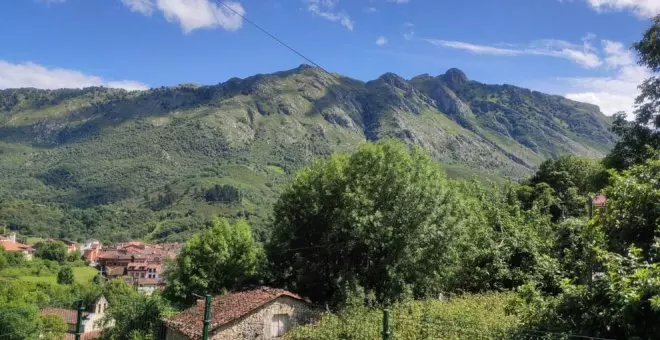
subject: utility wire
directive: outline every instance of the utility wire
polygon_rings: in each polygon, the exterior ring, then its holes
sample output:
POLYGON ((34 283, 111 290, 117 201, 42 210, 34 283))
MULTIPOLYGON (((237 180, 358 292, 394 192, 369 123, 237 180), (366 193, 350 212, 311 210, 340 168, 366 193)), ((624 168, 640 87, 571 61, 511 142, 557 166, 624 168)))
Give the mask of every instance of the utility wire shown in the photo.
POLYGON ((312 60, 273 34, 264 28, 248 18, 243 14, 237 11, 233 8, 221 0, 217 2, 228 10, 232 12, 268 36, 280 44, 313 65, 318 68, 322 70, 326 73, 332 76, 333 74, 328 71, 317 63, 312 60))

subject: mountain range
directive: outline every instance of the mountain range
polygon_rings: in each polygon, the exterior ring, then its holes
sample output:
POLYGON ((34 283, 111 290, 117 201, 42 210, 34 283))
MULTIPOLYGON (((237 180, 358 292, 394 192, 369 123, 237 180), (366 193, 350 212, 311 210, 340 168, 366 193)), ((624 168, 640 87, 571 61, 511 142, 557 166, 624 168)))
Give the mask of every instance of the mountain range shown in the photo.
MULTIPOLYGON (((388 72, 375 80, 364 82, 306 65, 291 70, 239 79, 233 78, 217 85, 201 86, 190 84, 139 91, 103 88, 41 90, 28 88, 0 90, 0 223, 24 229, 15 210, 31 211, 42 205, 63 211, 110 207, 158 217, 135 218, 115 228, 134 228, 134 232, 118 233, 127 237, 173 238, 184 229, 167 226, 168 220, 198 214, 248 218, 254 224, 263 225, 280 186, 286 183, 292 174, 315 159, 336 152, 350 152, 362 142, 393 138, 424 148, 445 167, 451 177, 479 176, 497 180, 526 178, 546 158, 567 154, 596 158, 601 157, 614 145, 615 137, 610 131, 611 120, 595 106, 510 85, 489 85, 470 80, 458 68, 437 76, 421 75, 408 80, 388 72), (240 192, 240 200, 217 201, 217 193, 230 187, 240 192), (215 195, 206 194, 215 187, 215 195)), ((43 234, 69 234, 59 226, 28 231, 43 234)), ((95 227, 73 233, 77 237, 99 235, 95 227)))

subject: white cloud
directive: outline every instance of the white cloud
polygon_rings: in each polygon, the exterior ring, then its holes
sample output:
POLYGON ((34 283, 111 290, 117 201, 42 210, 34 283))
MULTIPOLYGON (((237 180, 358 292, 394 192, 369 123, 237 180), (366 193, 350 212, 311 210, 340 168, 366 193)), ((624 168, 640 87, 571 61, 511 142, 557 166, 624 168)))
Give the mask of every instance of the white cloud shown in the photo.
POLYGON ((567 84, 569 89, 564 95, 568 98, 598 105, 605 114, 610 115, 620 111, 626 111, 630 119, 634 110, 634 101, 639 93, 638 87, 643 81, 651 76, 650 72, 643 67, 635 64, 632 52, 624 47, 622 43, 606 40, 602 41, 606 67, 615 69, 615 73, 611 76, 597 77, 580 77, 559 79, 567 84))
POLYGON ((382 36, 381 36, 377 38, 376 43, 378 46, 382 46, 386 45, 388 41, 386 37, 382 36))
POLYGON ((414 38, 415 34, 416 33, 412 30, 411 30, 404 33, 403 36, 405 40, 412 40, 414 38))
POLYGON ((522 54, 522 51, 515 50, 511 49, 501 48, 483 45, 479 45, 465 42, 444 40, 432 39, 428 39, 427 41, 436 46, 458 49, 465 50, 473 53, 480 54, 500 55, 504 55, 513 56, 522 54))
POLYGON ((631 10, 636 15, 641 18, 650 18, 656 15, 660 14, 660 1, 656 0, 585 0, 591 7, 598 11, 613 10, 621 11, 624 10, 631 10))
POLYGON ((584 46, 577 46, 565 41, 549 39, 533 41, 525 46, 519 47, 515 45, 507 45, 512 47, 500 47, 496 46, 475 44, 466 42, 434 39, 425 39, 430 43, 437 46, 465 50, 473 53, 480 54, 503 56, 516 56, 527 55, 548 56, 566 59, 578 64, 586 68, 594 68, 600 66, 602 62, 599 57, 591 49, 589 44, 585 42, 584 46))
POLYGON ((622 43, 608 40, 603 40, 603 48, 606 54, 605 60, 607 65, 611 67, 627 66, 634 64, 634 62, 632 54, 622 43))
POLYGON ((349 15, 342 11, 338 11, 336 8, 339 0, 307 0, 307 10, 315 15, 334 22, 339 22, 343 26, 348 29, 352 31, 354 27, 354 22, 349 15))
POLYGON ((369 13, 374 13, 378 12, 378 9, 375 7, 366 7, 365 9, 364 7, 364 12, 369 13))
POLYGON ((389 2, 399 4, 405 4, 410 2, 410 0, 386 0, 389 2))
POLYGON ((132 11, 141 13, 145 15, 152 15, 154 8, 154 3, 150 0, 121 0, 123 4, 127 7, 132 11))
POLYGON ((216 3, 211 0, 122 0, 123 4, 133 11, 141 13, 145 15, 151 15, 155 8, 162 12, 165 17, 169 22, 178 23, 185 33, 189 33, 196 29, 220 27, 229 31, 235 31, 242 27, 245 10, 239 2, 228 1, 220 3, 216 3))
POLYGON ((129 90, 145 90, 149 88, 147 85, 136 81, 125 80, 115 81, 109 81, 97 76, 90 75, 74 70, 59 68, 49 68, 44 66, 29 62, 15 64, 0 59, 0 89, 8 88, 31 87, 42 89, 73 88, 80 88, 94 86, 102 86, 114 88, 121 88, 129 90))

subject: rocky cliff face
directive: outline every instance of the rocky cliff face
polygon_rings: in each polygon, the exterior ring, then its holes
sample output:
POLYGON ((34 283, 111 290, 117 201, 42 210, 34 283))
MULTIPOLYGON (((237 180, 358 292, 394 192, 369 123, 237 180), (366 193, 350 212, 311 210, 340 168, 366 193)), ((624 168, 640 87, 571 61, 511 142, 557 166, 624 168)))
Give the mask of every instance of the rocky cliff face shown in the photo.
POLYGON ((526 177, 545 158, 567 153, 598 158, 613 145, 614 137, 609 131, 609 120, 595 106, 508 85, 488 85, 472 81, 460 70, 452 69, 438 76, 422 75, 409 80, 390 73, 366 83, 304 65, 292 70, 240 79, 236 78, 211 86, 184 85, 138 92, 99 88, 54 90, 14 89, 0 91, 0 198, 12 197, 85 206, 104 204, 141 204, 142 197, 159 195, 167 183, 186 195, 214 183, 229 183, 243 189, 251 210, 267 205, 276 195, 278 183, 284 183, 289 175, 316 158, 335 152, 350 152, 362 141, 395 138, 426 148, 453 176, 526 177))

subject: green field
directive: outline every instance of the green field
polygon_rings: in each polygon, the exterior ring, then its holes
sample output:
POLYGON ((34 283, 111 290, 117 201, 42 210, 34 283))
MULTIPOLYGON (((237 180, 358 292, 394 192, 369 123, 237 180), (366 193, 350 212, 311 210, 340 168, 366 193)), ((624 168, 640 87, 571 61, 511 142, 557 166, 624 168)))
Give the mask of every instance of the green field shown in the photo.
MULTIPOLYGON (((82 284, 87 284, 98 274, 98 270, 94 268, 90 267, 73 267, 73 271, 76 282, 82 284)), ((56 284, 57 280, 57 276, 55 275, 33 276, 35 275, 27 275, 23 276, 18 276, 17 280, 26 282, 35 283, 45 283, 56 284)))

